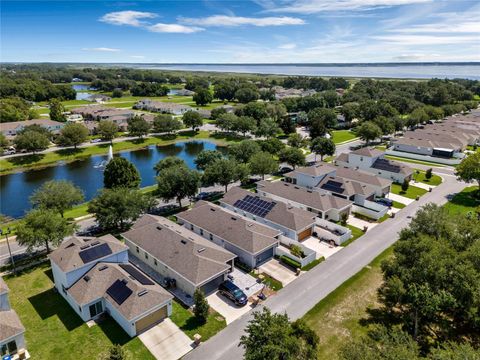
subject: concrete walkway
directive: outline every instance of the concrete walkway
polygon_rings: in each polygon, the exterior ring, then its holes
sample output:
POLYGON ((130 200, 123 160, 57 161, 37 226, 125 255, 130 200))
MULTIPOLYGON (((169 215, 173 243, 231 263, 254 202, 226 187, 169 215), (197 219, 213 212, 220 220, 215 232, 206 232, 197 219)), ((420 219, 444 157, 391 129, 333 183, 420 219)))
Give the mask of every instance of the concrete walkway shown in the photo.
POLYGON ((415 200, 399 195, 393 193, 389 193, 388 198, 394 201, 396 201, 403 204, 408 205, 414 202, 415 202, 415 200))
POLYGON ((187 353, 193 349, 192 340, 173 323, 171 319, 167 318, 160 323, 139 335, 139 338, 157 360, 177 360, 183 357, 187 353))
POLYGON ((263 272, 281 282, 283 286, 285 286, 296 279, 297 277, 294 271, 290 270, 290 269, 283 265, 276 259, 272 259, 259 267, 260 272, 263 272))
POLYGON ((326 259, 342 249, 344 247, 338 246, 334 246, 322 241, 319 239, 315 237, 309 237, 309 238, 301 242, 303 243, 301 244, 315 251, 316 253, 316 258, 318 259, 322 257, 326 259))
POLYGON ((369 230, 373 228, 379 224, 376 222, 369 222, 365 220, 361 219, 358 218, 350 214, 347 223, 358 228, 362 230, 365 226, 368 227, 368 231, 369 230))
POLYGON ((222 295, 218 291, 206 297, 208 304, 216 311, 225 318, 227 324, 231 323, 243 315, 249 312, 253 307, 252 302, 248 302, 248 304, 242 307, 236 305, 229 299, 222 295))
POLYGON ((427 191, 431 188, 435 188, 436 186, 431 185, 423 183, 424 182, 416 182, 412 180, 410 181, 410 185, 427 190, 427 191))

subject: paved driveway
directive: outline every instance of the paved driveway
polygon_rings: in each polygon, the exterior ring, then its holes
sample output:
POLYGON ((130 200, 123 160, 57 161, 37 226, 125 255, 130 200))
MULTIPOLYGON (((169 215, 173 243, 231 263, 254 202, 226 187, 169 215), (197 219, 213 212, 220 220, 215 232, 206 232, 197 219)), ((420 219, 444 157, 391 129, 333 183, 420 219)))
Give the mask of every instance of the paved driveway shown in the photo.
POLYGON ((349 224, 358 228, 362 230, 365 226, 369 228, 367 229, 370 230, 379 224, 376 222, 369 222, 362 219, 360 219, 352 215, 349 215, 348 221, 348 225, 349 224))
POLYGON ((319 240, 318 238, 314 237, 309 237, 309 238, 301 242, 303 243, 301 244, 315 251, 316 253, 316 258, 318 259, 323 256, 325 259, 342 249, 344 247, 338 246, 333 246, 325 242, 319 240))
POLYGON ((391 193, 389 193, 388 198, 394 201, 407 205, 409 205, 415 201, 417 201, 397 194, 391 193))
POLYGON ((156 359, 163 360, 175 360, 179 359, 192 350, 192 340, 184 333, 168 318, 157 325, 144 332, 138 336, 143 343, 154 356, 156 359))
POLYGON ((226 319, 226 323, 229 324, 234 321, 238 318, 247 313, 252 309, 252 303, 249 301, 247 305, 240 307, 236 305, 231 301, 217 291, 216 292, 206 297, 209 304, 212 308, 220 314, 226 319))
POLYGON ((260 272, 264 272, 282 283, 283 286, 285 286, 297 278, 297 277, 294 271, 281 264, 278 260, 272 259, 259 267, 260 272))

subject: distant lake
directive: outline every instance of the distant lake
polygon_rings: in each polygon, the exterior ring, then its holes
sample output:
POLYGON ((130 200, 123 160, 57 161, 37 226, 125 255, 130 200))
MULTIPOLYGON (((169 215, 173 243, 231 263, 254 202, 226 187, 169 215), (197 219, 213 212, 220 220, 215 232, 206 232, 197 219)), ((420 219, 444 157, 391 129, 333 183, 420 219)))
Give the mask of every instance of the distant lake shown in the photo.
POLYGON ((84 100, 91 96, 94 93, 85 92, 88 90, 95 90, 95 89, 85 84, 73 84, 72 87, 76 92, 77 90, 76 96, 76 100, 84 100))
POLYGON ((480 63, 464 63, 440 64, 430 63, 420 64, 416 63, 414 64, 129 64, 124 66, 145 69, 177 70, 190 71, 224 72, 241 73, 271 74, 286 75, 323 76, 383 78, 419 78, 423 79, 434 78, 463 78, 480 80, 480 63))
MULTIPOLYGON (((15 218, 23 216, 30 208, 29 198, 33 192, 45 182, 49 180, 69 180, 82 189, 85 195, 86 200, 92 199, 103 186, 103 170, 94 167, 106 159, 108 155, 97 155, 89 158, 55 166, 0 176, 0 213, 15 218)), ((156 183, 154 165, 160 160, 168 156, 175 156, 183 159, 190 168, 195 168, 194 160, 201 150, 217 150, 224 151, 225 147, 218 146, 214 143, 206 141, 191 141, 187 142, 180 142, 170 145, 157 147, 153 145, 141 150, 120 152, 114 156, 122 156, 134 164, 140 173, 141 177, 141 187, 149 186, 156 183)))

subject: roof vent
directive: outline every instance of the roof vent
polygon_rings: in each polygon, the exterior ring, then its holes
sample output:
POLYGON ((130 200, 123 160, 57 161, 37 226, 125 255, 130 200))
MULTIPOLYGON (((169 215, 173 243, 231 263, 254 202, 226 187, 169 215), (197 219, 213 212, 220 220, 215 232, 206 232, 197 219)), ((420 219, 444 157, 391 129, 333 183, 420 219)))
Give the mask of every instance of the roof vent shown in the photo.
POLYGON ((308 193, 313 193, 312 190, 307 190, 308 193))
POLYGON ((125 284, 129 283, 128 282, 126 279, 122 279, 121 282, 123 282, 125 284))
POLYGON ((84 238, 83 241, 86 242, 87 242, 91 240, 91 238, 84 238))
POLYGON ((162 230, 162 227, 160 226, 155 227, 159 230, 162 230))
POLYGON ((211 211, 215 212, 216 210, 217 209, 210 208, 210 212, 211 211))
POLYGON ((101 266, 98 270, 101 271, 102 271, 108 268, 108 266, 106 265, 101 266))
POLYGON ((87 275, 82 278, 87 282, 90 280, 90 277, 87 275))
POLYGON ((235 221, 238 219, 232 216, 231 219, 235 221))
POLYGON ((90 247, 90 245, 84 245, 79 248, 82 250, 86 249, 90 247))
POLYGON ((255 224, 251 223, 250 223, 246 226, 251 227, 255 224))
POLYGON ((193 241, 195 240, 191 237, 188 237, 188 239, 192 240, 193 241))
POLYGON ((299 189, 299 187, 298 186, 294 186, 295 189, 299 189))
POLYGON ((94 246, 100 244, 100 241, 96 241, 92 243, 91 246, 94 246))
POLYGON ((75 244, 74 243, 70 243, 70 244, 65 247, 68 248, 75 246, 75 244))
POLYGON ((196 251, 199 253, 200 253, 206 250, 205 248, 201 248, 196 251))
POLYGON ((182 239, 181 242, 183 244, 187 244, 187 242, 186 241, 182 239))
POLYGON ((144 289, 142 290, 138 293, 138 296, 140 297, 148 293, 148 290, 144 289))

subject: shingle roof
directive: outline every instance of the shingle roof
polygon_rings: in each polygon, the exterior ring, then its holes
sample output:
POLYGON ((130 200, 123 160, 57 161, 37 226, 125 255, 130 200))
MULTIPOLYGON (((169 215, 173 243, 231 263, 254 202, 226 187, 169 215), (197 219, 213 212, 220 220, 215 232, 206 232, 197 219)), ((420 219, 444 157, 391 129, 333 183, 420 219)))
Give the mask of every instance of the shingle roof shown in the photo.
POLYGON ((236 257, 234 254, 190 231, 179 225, 164 218, 150 215, 145 215, 136 222, 131 230, 121 235, 147 252, 194 284, 198 285, 209 279, 230 269, 230 266, 226 263, 236 257))
POLYGON ((229 190, 220 202, 234 206, 235 202, 244 198, 248 195, 256 197, 270 203, 276 203, 264 218, 274 223, 278 224, 295 231, 299 231, 315 224, 316 215, 305 210, 290 206, 283 202, 273 200, 250 192, 239 187, 234 187, 229 190))
POLYGON ((349 179, 369 185, 377 187, 381 187, 383 188, 392 184, 390 180, 376 176, 372 174, 361 170, 338 166, 337 168, 336 175, 340 177, 349 179))
POLYGON ((337 161, 347 163, 349 162, 349 154, 347 153, 342 153, 336 157, 335 161, 337 161))
POLYGON ((377 149, 373 148, 364 147, 356 150, 351 153, 353 154, 363 156, 371 157, 375 157, 380 156, 384 154, 384 152, 377 149))
POLYGON ((328 176, 323 179, 320 182, 316 187, 324 190, 344 195, 349 197, 353 195, 363 195, 367 197, 375 193, 375 189, 372 187, 353 180, 340 177, 336 176, 328 176), (334 182, 336 186, 331 186, 332 182, 334 182))
POLYGON ((87 304, 99 298, 104 298, 110 303, 129 321, 135 318, 151 309, 161 305, 171 300, 173 296, 159 285, 155 283, 152 285, 143 285, 131 276, 125 270, 120 267, 120 264, 101 262, 97 264, 67 290, 69 294, 73 297, 78 304, 83 305, 87 304), (117 280, 127 280, 126 287, 132 291, 131 295, 120 305, 107 293, 107 289, 111 287, 117 280), (147 290, 146 294, 142 290, 147 290))
POLYGON ((282 233, 279 231, 246 218, 214 204, 203 201, 199 201, 192 209, 177 214, 177 218, 186 221, 199 227, 246 251, 251 254, 255 254, 278 243, 279 240, 274 238, 282 233))
POLYGON ((14 122, 10 122, 0 123, 0 132, 9 131, 17 129, 19 127, 24 127, 32 125, 49 126, 62 126, 65 124, 60 122, 59 122, 48 119, 31 119, 33 120, 18 121, 14 122))
MULTIPOLYGON (((80 248, 94 243, 99 242, 97 246, 101 244, 107 244, 113 254, 128 250, 128 247, 111 235, 109 234, 98 238, 86 237, 78 238, 80 237, 72 237, 64 242, 49 255, 50 260, 54 262, 63 272, 68 272, 74 269, 84 266, 85 264, 80 257, 79 253, 84 249, 80 248)), ((101 258, 94 260, 98 262, 101 258)))
POLYGON ((343 209, 351 205, 353 203, 345 199, 316 191, 309 190, 290 183, 279 181, 273 182, 261 181, 257 183, 259 189, 268 193, 278 196, 287 200, 296 202, 307 206, 308 207, 322 211, 327 211, 331 209, 343 209))
POLYGON ((8 310, 4 311, 0 311, 0 342, 1 342, 19 334, 24 333, 25 329, 20 320, 17 314, 14 310, 8 310))
POLYGON ((313 176, 320 176, 328 174, 336 170, 335 169, 335 168, 332 164, 320 162, 312 166, 303 167, 299 167, 295 169, 295 170, 286 174, 285 175, 285 176, 290 177, 294 177, 298 174, 303 174, 313 176))

